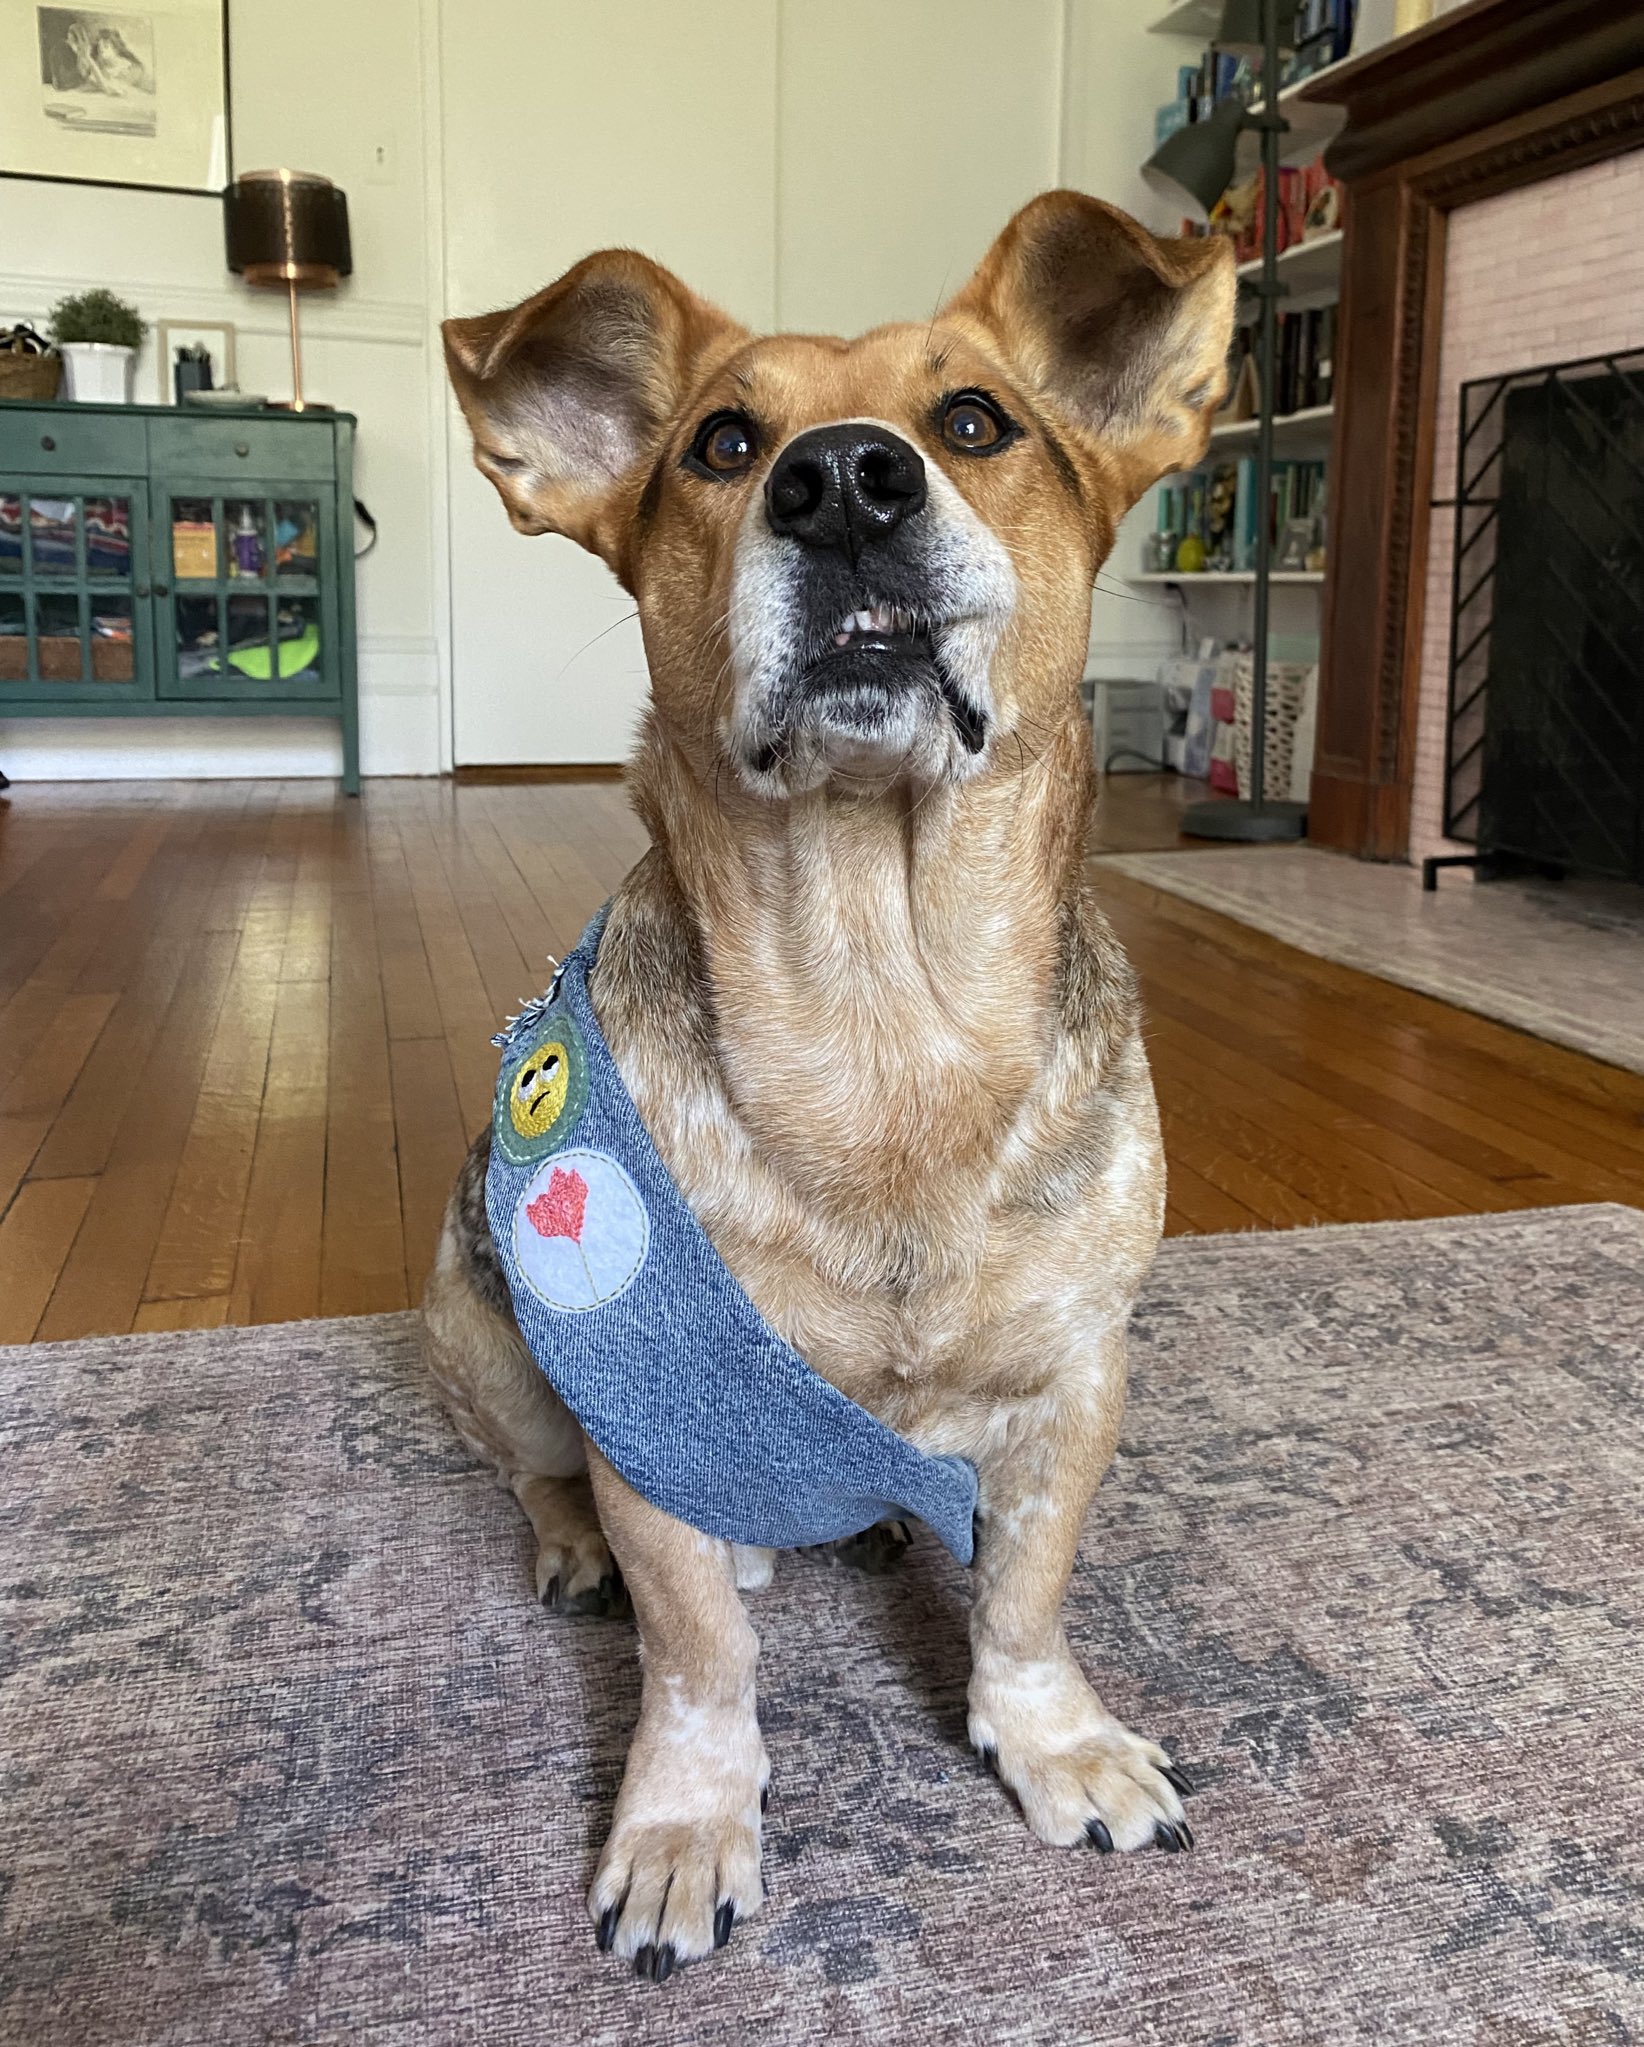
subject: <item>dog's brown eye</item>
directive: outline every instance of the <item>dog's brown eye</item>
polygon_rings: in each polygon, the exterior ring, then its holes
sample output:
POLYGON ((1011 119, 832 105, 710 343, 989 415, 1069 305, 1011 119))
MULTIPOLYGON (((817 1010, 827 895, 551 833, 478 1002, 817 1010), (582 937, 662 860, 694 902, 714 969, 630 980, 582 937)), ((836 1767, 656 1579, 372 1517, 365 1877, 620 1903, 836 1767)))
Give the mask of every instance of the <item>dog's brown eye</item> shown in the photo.
POLYGON ((731 479, 746 473, 751 467, 757 455, 757 434, 752 422, 741 414, 719 414, 703 423, 690 452, 696 465, 718 478, 731 479))
POLYGON ((942 416, 942 434, 950 446, 968 452, 984 451, 999 445, 1007 436, 1008 424, 998 408, 978 393, 961 393, 947 401, 942 416))

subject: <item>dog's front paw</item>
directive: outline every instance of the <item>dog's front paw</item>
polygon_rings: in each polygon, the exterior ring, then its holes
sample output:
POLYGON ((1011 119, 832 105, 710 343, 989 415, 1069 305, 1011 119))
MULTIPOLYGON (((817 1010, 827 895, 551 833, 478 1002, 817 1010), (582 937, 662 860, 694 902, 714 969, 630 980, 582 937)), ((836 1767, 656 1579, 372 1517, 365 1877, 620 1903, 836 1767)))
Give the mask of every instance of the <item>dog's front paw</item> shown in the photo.
POLYGON ((631 1613, 630 1598, 601 1528, 586 1475, 560 1478, 522 1472, 512 1477, 511 1486, 532 1523, 538 1546, 534 1574, 537 1599, 547 1608, 567 1613, 625 1615, 631 1613))
POLYGON ((538 1600, 545 1606, 562 1612, 623 1617, 631 1613, 631 1602, 619 1568, 615 1564, 601 1534, 597 1530, 568 1541, 546 1543, 539 1549, 534 1572, 538 1600))
POLYGON ((587 1903, 600 1949, 633 1960, 637 1974, 661 1982, 678 1967, 726 1945, 737 1922, 755 1913, 764 1899, 761 1876, 761 1817, 766 1795, 764 1753, 754 1729, 752 1761, 748 1760, 746 1730, 738 1728, 723 1745, 698 1728, 689 1743, 662 1743, 641 1763, 638 1739, 587 1903), (718 1757, 743 1749, 743 1761, 722 1761, 718 1757))
POLYGON ((1194 1845, 1179 1795, 1192 1787, 1163 1750, 1135 1735, 1110 1715, 1071 1660, 1020 1661, 997 1657, 978 1670, 971 1686, 969 1725, 971 1742, 1017 1799, 1030 1828, 1042 1841, 1059 1846, 1091 1844, 1104 1853, 1156 1845, 1174 1851, 1194 1845))

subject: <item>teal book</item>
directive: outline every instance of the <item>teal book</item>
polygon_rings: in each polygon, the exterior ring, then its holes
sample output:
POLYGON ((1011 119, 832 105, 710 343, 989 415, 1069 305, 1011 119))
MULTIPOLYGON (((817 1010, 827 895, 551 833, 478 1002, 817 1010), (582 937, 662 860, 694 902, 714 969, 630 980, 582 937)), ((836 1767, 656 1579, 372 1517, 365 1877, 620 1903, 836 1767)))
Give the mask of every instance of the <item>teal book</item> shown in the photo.
POLYGON ((1258 532, 1257 465, 1254 456, 1247 456, 1238 461, 1233 553, 1235 569, 1246 573, 1255 568, 1258 532))

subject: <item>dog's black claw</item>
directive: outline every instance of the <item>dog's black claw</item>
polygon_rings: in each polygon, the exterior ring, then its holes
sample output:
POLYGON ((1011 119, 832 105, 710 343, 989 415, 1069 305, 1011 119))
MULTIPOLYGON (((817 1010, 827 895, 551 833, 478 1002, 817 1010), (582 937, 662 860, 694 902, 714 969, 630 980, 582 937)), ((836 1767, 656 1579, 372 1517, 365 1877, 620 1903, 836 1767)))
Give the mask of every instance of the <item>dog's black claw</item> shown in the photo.
POLYGON ((671 1943, 664 1943, 655 1948, 651 1970, 651 1980, 658 1982, 664 1981, 672 1974, 676 1961, 676 1951, 671 1943))
POLYGON ((560 1579, 557 1575, 551 1578, 541 1595, 541 1604, 546 1608, 552 1609, 557 1603, 560 1587, 560 1579))
POLYGON ((1193 1796, 1196 1786, 1174 1763, 1159 1766, 1159 1772, 1182 1797, 1193 1796))
POLYGON ((991 1774, 997 1777, 999 1773, 998 1764, 998 1749, 991 1745, 978 1749, 977 1754, 984 1768, 991 1774))
POLYGON ((834 1554, 839 1561, 870 1575, 882 1575, 896 1567, 913 1541, 912 1531, 904 1521, 894 1520, 878 1523, 832 1546, 834 1554))
POLYGON ((613 1946, 621 1909, 620 1905, 613 1904, 607 1907, 599 1919, 596 1937, 596 1944, 600 1952, 609 1953, 613 1946))
POLYGON ((760 1796, 760 1808, 762 1815, 768 1810, 770 1795, 770 1786, 768 1781, 761 1787, 760 1796))
POLYGON ((1088 1839, 1100 1853, 1105 1855, 1114 1852, 1114 1843, 1109 1829, 1099 1817, 1093 1816, 1087 1821, 1085 1830, 1088 1839))
POLYGON ((731 1901, 725 1900, 718 1908, 715 1915, 713 1935, 715 1949, 722 1949, 729 1941, 735 1922, 735 1907, 731 1901))
POLYGON ((1158 1821, 1155 1828, 1154 1845, 1170 1853, 1179 1852, 1185 1845, 1174 1825, 1164 1821, 1158 1821))
POLYGON ((1190 1850, 1195 1846, 1194 1836, 1190 1827, 1185 1820, 1176 1823, 1176 1830, 1184 1846, 1190 1850))
POLYGON ((609 1617, 628 1611, 628 1597, 626 1587, 615 1572, 603 1576, 596 1585, 578 1594, 572 1604, 577 1612, 588 1616, 609 1617))

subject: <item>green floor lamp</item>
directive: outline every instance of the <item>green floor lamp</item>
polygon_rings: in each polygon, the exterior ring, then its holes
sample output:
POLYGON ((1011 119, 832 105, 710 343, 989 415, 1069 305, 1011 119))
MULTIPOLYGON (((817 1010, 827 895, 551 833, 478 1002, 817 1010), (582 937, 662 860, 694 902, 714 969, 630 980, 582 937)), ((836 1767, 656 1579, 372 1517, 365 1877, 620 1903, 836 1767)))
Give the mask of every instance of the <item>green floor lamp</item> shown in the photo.
POLYGON ((1256 467, 1257 508, 1252 645, 1252 717, 1249 796, 1241 799, 1216 798, 1188 806, 1180 815, 1180 829, 1191 836, 1245 842, 1295 841, 1306 833, 1306 805, 1265 797, 1265 757, 1271 554, 1270 519, 1277 300, 1286 289, 1276 277, 1279 141, 1287 126, 1278 110, 1280 37, 1278 12, 1286 0, 1225 0, 1216 42, 1221 49, 1262 54, 1260 111, 1233 97, 1220 102, 1205 120, 1190 124, 1169 137, 1143 167, 1141 176, 1151 189, 1203 221, 1234 180, 1238 137, 1245 129, 1259 131, 1263 172, 1262 269, 1254 289, 1260 300, 1259 380, 1260 398, 1256 467))

